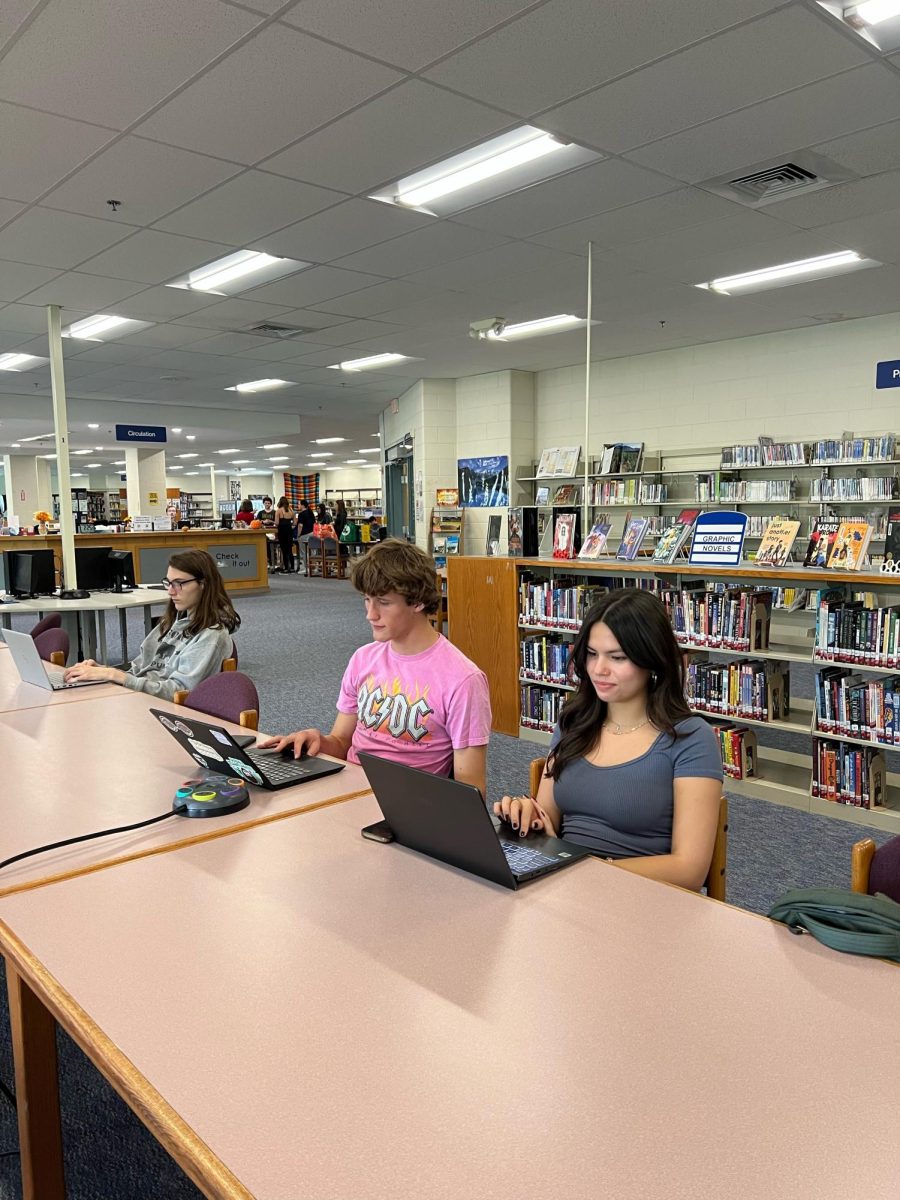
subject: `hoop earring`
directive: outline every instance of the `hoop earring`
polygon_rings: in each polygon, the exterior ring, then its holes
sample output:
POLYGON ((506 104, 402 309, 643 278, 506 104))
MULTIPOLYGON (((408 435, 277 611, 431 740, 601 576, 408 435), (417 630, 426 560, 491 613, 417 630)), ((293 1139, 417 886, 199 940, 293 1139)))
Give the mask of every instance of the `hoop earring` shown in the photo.
POLYGON ((650 689, 651 691, 655 689, 658 681, 657 676, 655 672, 651 672, 649 682, 650 689))

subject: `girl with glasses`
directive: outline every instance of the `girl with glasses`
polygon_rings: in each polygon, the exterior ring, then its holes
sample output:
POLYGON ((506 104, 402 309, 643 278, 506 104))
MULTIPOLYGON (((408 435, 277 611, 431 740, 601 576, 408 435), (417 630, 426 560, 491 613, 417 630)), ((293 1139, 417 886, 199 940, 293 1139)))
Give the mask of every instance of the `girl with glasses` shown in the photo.
POLYGON ((138 654, 126 671, 101 665, 92 660, 86 660, 67 669, 65 681, 98 680, 113 682, 154 697, 171 700, 177 690, 191 690, 204 679, 218 672, 224 659, 232 654, 231 635, 241 623, 226 592, 216 563, 205 550, 190 549, 170 556, 166 578, 162 582, 169 596, 169 603, 159 622, 142 643, 138 654))

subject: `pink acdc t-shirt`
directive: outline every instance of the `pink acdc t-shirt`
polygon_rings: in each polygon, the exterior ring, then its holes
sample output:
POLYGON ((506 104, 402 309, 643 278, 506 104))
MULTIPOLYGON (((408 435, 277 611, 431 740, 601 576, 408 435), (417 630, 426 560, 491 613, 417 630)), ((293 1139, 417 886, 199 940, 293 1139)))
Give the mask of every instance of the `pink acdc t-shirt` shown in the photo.
POLYGON ((486 676, 442 635, 432 647, 416 655, 400 655, 387 643, 368 643, 353 654, 343 677, 337 708, 340 712, 357 714, 358 719, 348 756, 349 762, 358 763, 358 751, 367 751, 431 773, 447 775, 452 770, 453 750, 488 744, 490 734, 491 714, 486 676))

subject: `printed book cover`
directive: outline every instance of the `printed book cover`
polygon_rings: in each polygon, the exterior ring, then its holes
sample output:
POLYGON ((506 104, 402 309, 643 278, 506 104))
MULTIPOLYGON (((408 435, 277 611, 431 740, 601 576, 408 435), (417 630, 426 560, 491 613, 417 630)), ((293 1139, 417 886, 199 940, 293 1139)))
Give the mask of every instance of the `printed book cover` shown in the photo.
POLYGON ((755 558, 755 563, 777 567, 785 565, 789 560, 792 548, 800 528, 800 521, 776 518, 769 523, 765 531, 755 558))
POLYGON ((499 514, 489 515, 486 539, 486 555, 490 556, 499 554, 499 548, 501 525, 501 517, 499 514))
POLYGON ((617 559, 629 561, 634 560, 637 556, 649 526, 649 519, 638 517, 629 521, 616 554, 617 559))
POLYGON ((900 511, 891 511, 887 517, 884 561, 881 565, 881 573, 894 574, 900 573, 900 511))
POLYGON ((522 556, 524 551, 523 532, 523 524, 524 516, 522 507, 511 507, 508 512, 508 556, 522 556))
POLYGON ((692 525, 701 511, 699 508, 685 508, 680 511, 676 519, 676 523, 692 525))
POLYGON ((579 490, 577 485, 569 484, 557 486, 553 499, 553 505, 559 505, 563 504, 567 505, 577 503, 579 490))
POLYGON ((833 546, 841 523, 838 519, 826 518, 819 518, 815 522, 804 559, 804 566, 811 567, 826 567, 833 546))
POLYGON ((581 447, 579 446, 562 447, 558 448, 554 473, 555 477, 568 478, 574 478, 577 472, 581 447))
POLYGON ((840 523, 828 561, 827 566, 836 569, 859 570, 863 564, 873 532, 872 527, 865 521, 845 521, 840 523))
POLYGON ((537 488, 536 493, 535 502, 537 506, 547 506, 549 503, 549 486, 542 486, 537 488))
POLYGON ((676 522, 659 536, 652 557, 653 562, 673 563, 691 531, 692 524, 676 522))
POLYGON ((553 477, 556 473, 556 467, 559 450, 555 447, 542 449, 541 455, 536 473, 537 478, 553 477))
POLYGON ((600 520, 593 525, 579 552, 578 557, 584 559, 596 559, 606 552, 607 546, 607 541, 611 526, 609 522, 600 520))
POLYGON ((554 539, 553 558, 573 559, 574 555, 575 531, 576 517, 575 513, 560 513, 556 518, 554 533, 554 539))

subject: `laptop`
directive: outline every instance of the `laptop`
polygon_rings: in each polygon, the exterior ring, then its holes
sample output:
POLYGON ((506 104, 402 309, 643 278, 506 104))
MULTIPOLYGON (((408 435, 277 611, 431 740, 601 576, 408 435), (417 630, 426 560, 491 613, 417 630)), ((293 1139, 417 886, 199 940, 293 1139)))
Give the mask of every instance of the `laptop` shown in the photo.
POLYGON ((23 682, 35 685, 46 690, 58 691, 98 685, 107 681, 100 680, 64 681, 64 668, 49 664, 41 659, 34 641, 30 635, 5 628, 2 633, 10 651, 12 659, 20 675, 23 682))
POLYGON ((336 773, 344 769, 346 764, 313 757, 297 759, 284 757, 276 751, 259 749, 254 745, 242 745, 243 737, 236 737, 224 728, 198 721, 188 709, 183 715, 151 709, 151 714, 178 742, 191 758, 203 768, 223 771, 226 764, 232 773, 251 783, 269 790, 277 790, 336 773))
POLYGON ((362 751, 358 756, 393 837, 399 844, 513 890, 527 882, 591 856, 587 848, 552 837, 533 835, 524 840, 503 825, 496 826, 477 787, 422 771, 362 751))

